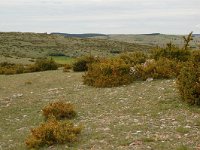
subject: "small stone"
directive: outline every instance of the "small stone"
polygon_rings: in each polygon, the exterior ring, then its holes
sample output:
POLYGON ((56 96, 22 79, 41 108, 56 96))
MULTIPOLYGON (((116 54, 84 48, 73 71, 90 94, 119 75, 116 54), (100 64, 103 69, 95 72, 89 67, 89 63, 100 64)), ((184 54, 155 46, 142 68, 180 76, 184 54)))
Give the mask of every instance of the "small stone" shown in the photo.
POLYGON ((153 78, 147 78, 146 81, 149 82, 153 81, 153 78))
POLYGON ((188 125, 184 127, 187 128, 188 128, 188 129, 192 127, 188 125))

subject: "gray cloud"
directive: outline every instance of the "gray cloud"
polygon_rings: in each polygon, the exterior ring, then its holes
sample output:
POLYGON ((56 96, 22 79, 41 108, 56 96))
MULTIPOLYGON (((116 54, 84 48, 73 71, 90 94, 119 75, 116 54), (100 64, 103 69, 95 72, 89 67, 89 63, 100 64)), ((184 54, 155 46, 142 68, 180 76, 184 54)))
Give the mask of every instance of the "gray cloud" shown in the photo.
POLYGON ((124 0, 33 0, 35 1, 29 0, 0 0, 0 17, 1 21, 0 26, 0 31, 22 31, 45 32, 52 32, 59 31, 57 32, 80 33, 92 32, 105 33, 145 33, 158 32, 174 34, 182 34, 190 32, 192 30, 195 32, 200 32, 198 17, 200 18, 200 0, 124 0))

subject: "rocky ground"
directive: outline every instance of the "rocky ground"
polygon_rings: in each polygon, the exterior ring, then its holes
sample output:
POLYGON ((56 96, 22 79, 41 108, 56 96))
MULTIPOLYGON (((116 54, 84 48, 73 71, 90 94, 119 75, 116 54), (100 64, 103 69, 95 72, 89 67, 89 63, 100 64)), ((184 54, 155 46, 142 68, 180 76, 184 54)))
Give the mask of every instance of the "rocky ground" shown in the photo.
POLYGON ((145 81, 138 81, 130 85, 112 88, 95 88, 83 85, 81 76, 84 74, 71 72, 63 73, 62 70, 50 71, 8 76, 0 75, 0 150, 21 150, 25 148, 24 140, 30 132, 30 128, 36 126, 42 122, 41 109, 50 102, 58 100, 62 100, 73 103, 79 116, 73 120, 78 124, 82 124, 84 128, 78 142, 71 145, 64 145, 47 147, 42 149, 56 149, 105 150, 146 150, 150 149, 155 150, 170 150, 175 149, 179 150, 192 149, 200 150, 200 109, 196 107, 192 107, 185 104, 181 101, 176 88, 175 80, 154 80, 149 82, 145 81))

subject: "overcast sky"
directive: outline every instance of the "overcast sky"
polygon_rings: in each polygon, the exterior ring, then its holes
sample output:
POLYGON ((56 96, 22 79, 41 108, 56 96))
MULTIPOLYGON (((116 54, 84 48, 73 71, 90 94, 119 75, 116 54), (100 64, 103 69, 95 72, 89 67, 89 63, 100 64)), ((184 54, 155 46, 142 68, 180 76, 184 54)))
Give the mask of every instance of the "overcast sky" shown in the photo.
POLYGON ((127 34, 152 33, 157 32, 171 34, 185 34, 194 31, 194 33, 200 33, 200 0, 0 0, 0 31, 10 31, 33 32, 49 32, 82 33, 86 33, 127 34))

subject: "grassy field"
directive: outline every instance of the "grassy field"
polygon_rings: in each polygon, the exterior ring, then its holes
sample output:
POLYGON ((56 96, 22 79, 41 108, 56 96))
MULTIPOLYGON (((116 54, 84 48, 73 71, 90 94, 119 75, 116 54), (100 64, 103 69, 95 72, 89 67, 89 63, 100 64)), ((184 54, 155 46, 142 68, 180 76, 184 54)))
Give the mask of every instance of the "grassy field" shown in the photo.
POLYGON ((196 150, 200 149, 200 109, 195 107, 190 107, 182 102, 177 91, 175 80, 155 80, 150 82, 144 81, 137 81, 130 85, 120 87, 99 89, 83 85, 82 78, 83 73, 79 73, 69 72, 65 73, 60 70, 55 71, 50 71, 7 76, 0 75, 0 150, 21 150, 25 149, 24 140, 30 132, 30 128, 37 126, 44 119, 41 115, 41 109, 50 102, 58 100, 63 100, 67 102, 71 102, 75 105, 78 115, 74 122, 83 124, 84 128, 78 142, 70 146, 64 145, 47 147, 42 149, 51 149, 55 150, 59 149, 102 150, 145 150, 149 149, 156 150, 196 150))
POLYGON ((56 63, 61 64, 72 64, 75 60, 76 59, 64 56, 52 56, 49 58, 52 58, 56 63))

